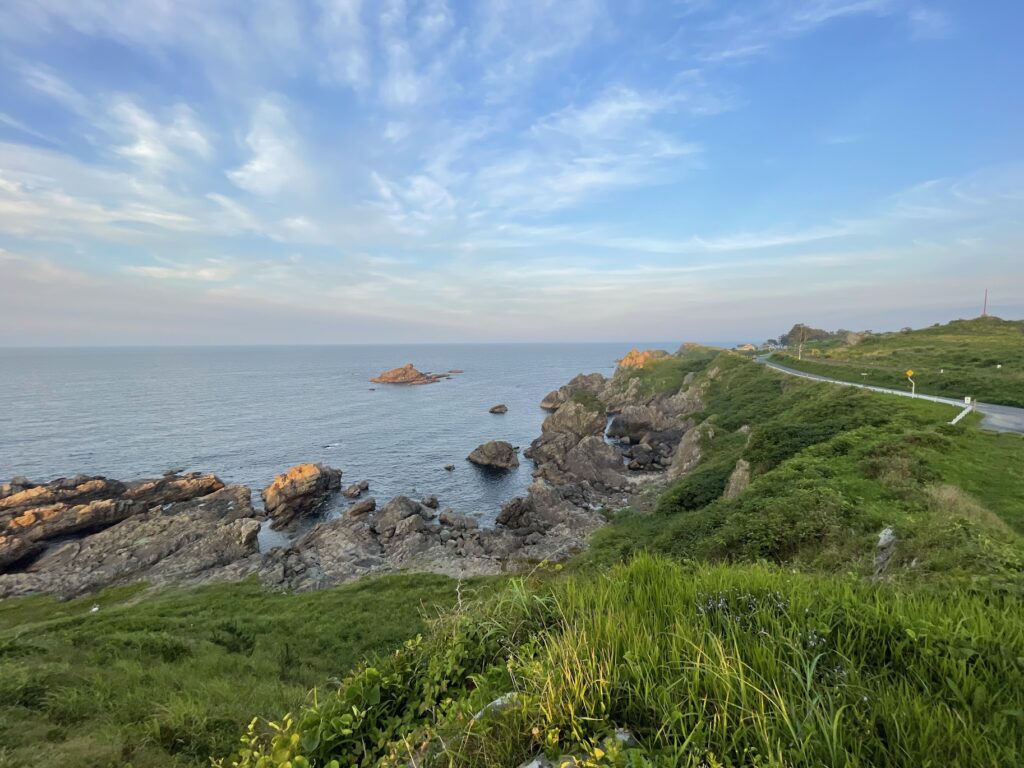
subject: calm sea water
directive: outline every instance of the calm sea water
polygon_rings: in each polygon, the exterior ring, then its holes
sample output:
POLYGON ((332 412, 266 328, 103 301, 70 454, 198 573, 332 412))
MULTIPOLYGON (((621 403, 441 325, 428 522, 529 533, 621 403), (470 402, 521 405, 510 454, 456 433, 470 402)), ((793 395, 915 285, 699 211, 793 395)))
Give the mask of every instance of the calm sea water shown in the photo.
MULTIPOLYGON (((502 475, 479 470, 464 459, 475 446, 489 439, 503 439, 525 448, 539 433, 544 414, 537 405, 544 395, 582 371, 609 373, 632 344, 545 344, 541 345, 460 345, 186 348, 0 349, 0 480, 23 474, 36 482, 81 472, 127 480, 155 476, 170 468, 216 472, 224 481, 248 484, 257 495, 277 474, 300 462, 321 461, 344 470, 343 482, 370 481, 371 492, 381 503, 397 494, 437 494, 442 504, 491 521, 503 502, 527 489, 533 468, 527 460, 516 470, 502 475), (465 370, 449 380, 427 386, 403 387, 369 384, 368 378, 409 361, 423 371, 465 370), (491 415, 487 409, 498 402, 509 406, 507 415, 491 415), (445 464, 455 464, 455 472, 444 471, 445 464)), ((635 344, 675 350, 677 344, 635 344)))

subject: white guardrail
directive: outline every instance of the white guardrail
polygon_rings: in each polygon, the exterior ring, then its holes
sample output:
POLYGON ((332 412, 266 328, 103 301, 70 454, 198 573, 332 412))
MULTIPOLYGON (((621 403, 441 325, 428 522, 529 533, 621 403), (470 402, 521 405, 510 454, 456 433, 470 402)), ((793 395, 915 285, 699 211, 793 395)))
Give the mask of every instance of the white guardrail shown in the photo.
POLYGON ((973 399, 967 398, 960 400, 952 398, 907 392, 899 390, 852 382, 837 380, 814 374, 811 374, 782 366, 765 359, 764 363, 766 366, 787 374, 811 380, 858 388, 871 391, 924 400, 948 405, 962 409, 960 413, 948 423, 955 425, 967 415, 975 410, 976 403, 973 399))

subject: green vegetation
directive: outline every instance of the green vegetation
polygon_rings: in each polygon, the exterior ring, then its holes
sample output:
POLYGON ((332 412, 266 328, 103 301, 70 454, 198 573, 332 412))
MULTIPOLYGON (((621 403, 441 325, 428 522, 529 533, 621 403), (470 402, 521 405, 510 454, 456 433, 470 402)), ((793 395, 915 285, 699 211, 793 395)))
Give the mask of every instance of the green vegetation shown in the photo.
POLYGON ((620 512, 569 567, 513 583, 500 598, 439 619, 428 634, 389 657, 375 658, 317 704, 273 724, 254 722, 228 766, 513 766, 536 753, 584 755, 587 766, 1013 765, 1024 746, 1024 613, 1019 609, 1024 577, 1023 439, 978 431, 972 422, 951 428, 949 407, 793 379, 729 352, 703 366, 702 460, 697 469, 665 490, 652 513, 620 512), (898 542, 878 584, 872 584, 878 534, 885 526, 894 528, 898 542), (739 459, 750 465, 751 483, 731 499, 723 494, 739 459), (616 728, 627 728, 639 741, 630 747, 610 739, 616 728), (487 703, 511 693, 504 706, 486 710, 487 703))
POLYGON ((948 426, 949 407, 814 383, 775 373, 732 354, 716 360, 717 376, 707 387, 704 415, 712 436, 705 440, 703 460, 696 470, 665 490, 652 514, 621 513, 593 538, 590 551, 580 558, 581 566, 603 566, 646 550, 676 557, 731 561, 767 560, 816 571, 872 574, 875 544, 881 529, 892 526, 903 540, 897 561, 890 564, 889 579, 931 585, 939 576, 944 589, 955 582, 991 590, 1007 589, 1020 594, 1024 577, 1024 438, 979 431, 969 425, 948 426), (740 458, 750 463, 752 480, 748 488, 734 499, 722 497, 730 475, 740 458))
POLYGON ((597 397, 591 392, 587 390, 579 390, 572 395, 572 401, 585 407, 586 409, 595 413, 604 413, 605 407, 597 397))
POLYGON ((913 370, 918 392, 958 398, 968 396, 990 403, 1024 406, 1024 321, 1008 321, 992 317, 961 320, 920 330, 866 336, 859 344, 847 346, 833 339, 804 344, 804 360, 797 360, 794 355, 777 353, 772 357, 782 364, 804 371, 843 380, 901 389, 910 389, 904 371, 913 370))
POLYGON ((345 675, 366 653, 391 649, 424 628, 420 611, 453 604, 457 585, 447 578, 419 575, 360 581, 357 585, 298 595, 270 594, 254 583, 223 585, 145 596, 138 587, 113 589, 91 597, 60 603, 46 597, 0 601, 0 766, 208 766, 208 755, 225 754, 235 746, 238 734, 253 716, 273 716, 302 704, 310 688, 345 675))
POLYGON ((539 752, 583 755, 587 766, 880 766, 1015 765, 1024 747, 1021 713, 1024 702, 1024 619, 1016 601, 949 592, 940 596, 895 593, 852 577, 810 577, 758 565, 738 567, 685 565, 643 555, 596 578, 579 574, 533 585, 515 581, 500 598, 439 620, 429 634, 388 657, 376 658, 300 714, 265 728, 255 723, 244 738, 241 751, 224 766, 452 766, 509 768, 539 752), (638 743, 624 746, 614 739, 615 728, 627 728, 638 743))
POLYGON ((614 381, 623 388, 630 379, 640 379, 639 393, 643 398, 679 391, 686 376, 691 373, 698 373, 706 368, 708 364, 718 356, 720 350, 696 345, 685 345, 678 354, 648 361, 642 368, 630 368, 624 373, 620 373, 614 381))
MULTIPOLYGON (((0 605, 0 765, 198 765, 213 754, 224 768, 459 766, 510 768, 539 753, 581 756, 583 766, 1017 766, 1024 737, 1024 437, 981 431, 976 416, 950 427, 951 407, 822 384, 780 374, 735 353, 693 348, 640 369, 646 392, 672 394, 695 372, 701 457, 695 470, 662 490, 651 512, 619 511, 593 538, 591 548, 563 566, 540 565, 527 579, 479 582, 482 594, 422 622, 419 606, 454 606, 455 584, 438 576, 395 577, 307 595, 266 594, 252 583, 149 596, 122 589, 84 601, 16 600, 0 605), (879 532, 892 527, 896 542, 884 564, 877 562, 879 532), (616 728, 626 728, 637 741, 623 744, 613 738, 616 728), (750 475, 748 485, 730 482, 740 466, 750 475)), ((582 393, 574 400, 600 410, 597 399, 582 393)))

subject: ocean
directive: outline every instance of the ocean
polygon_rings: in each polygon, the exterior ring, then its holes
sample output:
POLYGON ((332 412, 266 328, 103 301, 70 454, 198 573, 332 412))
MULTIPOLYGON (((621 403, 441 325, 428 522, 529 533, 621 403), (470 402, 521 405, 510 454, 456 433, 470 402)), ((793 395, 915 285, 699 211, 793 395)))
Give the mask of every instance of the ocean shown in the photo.
MULTIPOLYGON (((323 462, 343 470, 343 484, 368 479, 371 493, 382 504, 395 495, 438 495, 441 504, 491 523, 504 502, 525 492, 531 480, 532 463, 525 459, 517 470, 502 474, 481 470, 465 460, 472 449, 486 440, 502 439, 525 449, 538 434, 545 414, 538 405, 543 396, 581 372, 613 373, 616 361, 633 347, 675 349, 679 344, 579 344, 427 345, 144 348, 0 349, 0 481, 21 474, 37 482, 78 473, 99 474, 123 480, 159 476, 167 469, 213 472, 226 482, 249 484, 258 503, 259 491, 278 474, 301 462, 323 462), (437 384, 409 387, 370 384, 370 377, 411 361, 422 371, 465 371, 437 384), (498 402, 508 405, 508 414, 492 415, 487 410, 498 402)), ((340 497, 325 515, 331 517, 349 501, 340 497)))

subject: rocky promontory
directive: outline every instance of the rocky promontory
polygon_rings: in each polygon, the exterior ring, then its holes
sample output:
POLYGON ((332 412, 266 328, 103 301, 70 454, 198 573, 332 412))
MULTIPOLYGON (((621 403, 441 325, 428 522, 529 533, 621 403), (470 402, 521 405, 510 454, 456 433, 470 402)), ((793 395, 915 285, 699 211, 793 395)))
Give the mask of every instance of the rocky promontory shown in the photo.
MULTIPOLYGON (((437 496, 395 497, 381 507, 373 497, 357 500, 370 486, 365 480, 341 490, 341 470, 319 464, 300 464, 279 475, 261 493, 266 512, 253 508, 248 486, 226 485, 213 474, 167 472, 162 478, 130 482, 81 475, 40 484, 19 476, 0 486, 0 597, 45 593, 69 597, 127 582, 196 584, 255 576, 268 586, 284 589, 311 589, 342 583, 369 573, 416 570, 460 576, 498 573, 530 562, 561 559, 585 546, 589 535, 606 521, 602 510, 632 504, 648 483, 677 478, 693 470, 715 428, 707 421, 697 424, 705 390, 717 378, 716 368, 681 376, 681 384, 658 392, 645 385, 638 372, 669 355, 631 352, 609 379, 598 373, 578 376, 543 399, 542 406, 551 411, 524 456, 533 461, 533 480, 526 495, 505 503, 491 527, 482 527, 477 519, 440 506, 437 496), (303 519, 312 525, 285 545, 261 553, 257 534, 268 517, 273 527, 291 529, 303 519), (331 515, 322 514, 333 494, 351 498, 348 508, 331 515)), ((476 448, 467 459, 486 468, 510 469, 519 466, 518 449, 504 441, 491 441, 476 448)), ((727 491, 736 494, 749 480, 749 467, 737 463, 727 491)))
POLYGON ((411 362, 406 365, 384 372, 369 380, 374 383, 405 385, 423 385, 437 382, 449 377, 450 374, 436 374, 420 372, 411 362))

